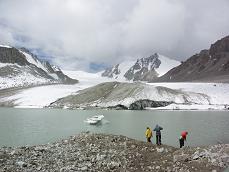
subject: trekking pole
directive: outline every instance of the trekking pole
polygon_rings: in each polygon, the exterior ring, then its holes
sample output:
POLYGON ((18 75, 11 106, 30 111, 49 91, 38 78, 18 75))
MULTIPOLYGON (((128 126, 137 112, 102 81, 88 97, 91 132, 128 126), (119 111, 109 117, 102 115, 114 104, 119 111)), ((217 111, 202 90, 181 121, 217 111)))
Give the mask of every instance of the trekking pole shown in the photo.
POLYGON ((189 143, 186 139, 186 147, 190 147, 189 144, 189 143))

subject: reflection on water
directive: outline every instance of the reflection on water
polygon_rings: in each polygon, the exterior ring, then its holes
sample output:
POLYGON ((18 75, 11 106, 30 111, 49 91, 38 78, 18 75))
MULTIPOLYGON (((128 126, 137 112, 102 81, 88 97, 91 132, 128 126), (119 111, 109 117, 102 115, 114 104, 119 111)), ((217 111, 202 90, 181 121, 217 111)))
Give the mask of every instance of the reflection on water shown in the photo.
MULTIPOLYGON (((103 110, 72 110, 50 109, 24 109, 4 108, 0 108, 0 146, 4 145, 9 146, 30 145, 41 144, 51 142, 85 131, 123 135, 140 140, 145 141, 144 133, 147 126, 154 128, 157 123, 164 128, 162 131, 162 143, 169 144, 169 145, 178 146, 178 139, 179 135, 182 130, 187 130, 189 133, 187 140, 187 144, 191 146, 198 145, 205 145, 221 143, 229 143, 229 113, 226 111, 216 112, 218 111, 125 111, 103 110), (99 125, 90 125, 84 122, 85 119, 94 115, 98 115, 99 114, 106 116, 99 125)), ((155 143, 155 137, 152 138, 153 142, 155 143)))

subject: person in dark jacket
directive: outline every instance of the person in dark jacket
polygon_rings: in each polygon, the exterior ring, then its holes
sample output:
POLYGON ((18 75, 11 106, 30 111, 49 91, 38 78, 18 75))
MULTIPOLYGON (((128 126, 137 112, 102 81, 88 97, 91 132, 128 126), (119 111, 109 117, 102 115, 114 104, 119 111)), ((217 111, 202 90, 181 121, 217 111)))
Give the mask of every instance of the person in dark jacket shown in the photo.
POLYGON ((163 130, 163 128, 157 124, 155 128, 154 127, 154 131, 156 131, 156 143, 157 145, 161 145, 161 130, 163 130))
POLYGON ((187 131, 183 131, 181 134, 180 138, 179 139, 180 147, 181 149, 184 145, 184 141, 186 141, 186 136, 187 138, 188 132, 187 131))

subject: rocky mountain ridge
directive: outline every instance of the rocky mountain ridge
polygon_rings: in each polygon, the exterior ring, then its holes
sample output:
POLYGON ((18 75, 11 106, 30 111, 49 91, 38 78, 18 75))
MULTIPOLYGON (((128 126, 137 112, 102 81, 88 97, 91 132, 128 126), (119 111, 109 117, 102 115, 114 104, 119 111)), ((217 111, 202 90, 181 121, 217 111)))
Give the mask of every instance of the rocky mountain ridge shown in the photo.
POLYGON ((41 61, 37 56, 33 54, 25 48, 18 49, 13 47, 5 46, 0 46, 0 89, 6 88, 19 87, 47 84, 59 83, 66 84, 74 84, 78 82, 76 79, 72 79, 66 75, 57 67, 52 65, 47 61, 41 61))
POLYGON ((182 82, 186 81, 207 82, 229 82, 229 36, 227 36, 217 41, 213 44, 212 44, 208 50, 203 50, 199 53, 192 56, 184 62, 183 63, 167 72, 166 74, 159 78, 151 80, 153 81, 151 82, 182 82))

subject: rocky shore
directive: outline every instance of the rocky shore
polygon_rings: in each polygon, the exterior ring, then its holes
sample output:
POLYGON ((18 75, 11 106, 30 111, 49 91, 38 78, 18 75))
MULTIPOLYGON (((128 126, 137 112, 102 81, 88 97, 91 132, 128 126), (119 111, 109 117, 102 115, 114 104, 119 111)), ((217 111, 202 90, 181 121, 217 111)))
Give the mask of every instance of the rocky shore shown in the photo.
POLYGON ((122 136, 102 134, 82 133, 80 134, 61 141, 49 144, 36 146, 27 146, 15 148, 7 147, 0 148, 0 172, 23 171, 29 172, 36 171, 99 171, 179 171, 202 171, 211 172, 222 171, 228 167, 229 167, 229 144, 224 144, 193 148, 187 147, 180 149, 165 145, 159 146, 152 144, 139 141, 122 136))

